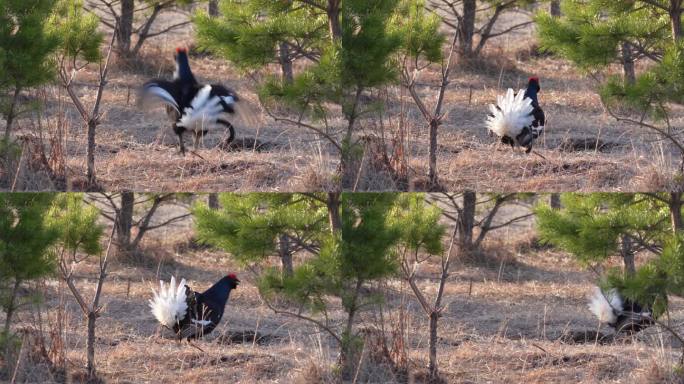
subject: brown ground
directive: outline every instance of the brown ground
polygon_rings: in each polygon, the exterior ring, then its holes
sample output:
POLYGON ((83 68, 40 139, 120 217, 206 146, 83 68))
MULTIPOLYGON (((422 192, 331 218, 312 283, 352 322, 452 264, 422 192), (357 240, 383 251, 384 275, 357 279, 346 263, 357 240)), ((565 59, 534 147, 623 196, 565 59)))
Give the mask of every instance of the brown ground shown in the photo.
MULTIPOLYGON (((330 370, 336 360, 336 350, 330 338, 306 322, 274 314, 262 304, 250 273, 237 267, 223 253, 188 246, 189 221, 152 234, 143 244, 150 261, 148 268, 114 263, 103 292, 104 314, 98 321, 96 356, 101 377, 108 383, 198 383, 221 382, 259 383, 329 382, 330 370), (229 271, 236 271, 243 282, 230 298, 225 317, 217 331, 196 344, 205 354, 185 343, 176 343, 167 332, 160 332, 146 304, 159 277, 167 279, 173 274, 187 278, 194 289, 202 290, 229 271), (222 335, 239 335, 255 331, 266 338, 255 343, 249 337, 246 343, 230 344, 221 339, 222 335)), ((595 343, 592 338, 586 343, 573 344, 559 341, 562 334, 597 330, 597 323, 587 309, 585 297, 595 279, 594 275, 580 268, 565 254, 537 247, 532 239, 531 222, 492 234, 486 245, 487 264, 457 263, 447 286, 445 299, 446 309, 440 324, 439 361, 445 380, 451 383, 607 383, 624 382, 647 383, 672 382, 670 372, 679 355, 679 349, 668 336, 653 329, 645 331, 634 339, 628 338, 605 344, 595 343)), ((384 313, 377 310, 363 312, 360 326, 370 329, 385 329, 389 334, 395 329, 402 304, 407 308, 406 335, 412 378, 421 383, 427 356, 427 321, 407 287, 398 280, 390 280, 381 285, 385 299, 384 313)), ((69 374, 74 377, 83 372, 85 332, 83 320, 75 302, 66 294, 67 324, 65 328, 69 374)), ((42 327, 51 330, 59 304, 59 282, 50 279, 41 289, 47 291, 41 310, 42 327)), ((399 377, 378 365, 365 365, 360 383, 394 382, 399 377)), ((25 362, 19 371, 20 382, 51 382, 51 375, 25 362)), ((84 287, 87 295, 93 292, 96 265, 91 263, 77 271, 79 287, 84 287)), ((426 265, 420 271, 420 283, 430 295, 435 294, 437 265, 426 265)), ((19 312, 17 328, 38 328, 38 306, 19 312)), ((678 325, 684 315, 684 303, 676 298, 672 303, 671 320, 678 325)), ((335 306, 332 318, 341 319, 341 309, 335 306)))
MULTIPOLYGON (((439 176, 444 188, 452 190, 468 188, 480 191, 599 191, 629 191, 673 188, 673 176, 678 165, 668 148, 651 135, 617 122, 604 113, 592 81, 576 71, 566 61, 529 54, 534 44, 533 31, 529 29, 493 41, 480 62, 458 64, 445 99, 446 121, 440 132, 438 164, 439 176), (522 88, 530 75, 540 76, 542 85, 541 102, 548 117, 547 131, 538 144, 535 154, 527 155, 499 145, 486 134, 483 122, 489 104, 508 87, 522 88)), ((171 75, 173 47, 193 44, 192 31, 188 28, 148 42, 140 63, 113 62, 109 85, 104 96, 104 120, 98 131, 96 165, 99 181, 105 190, 131 189, 141 191, 269 191, 316 190, 330 187, 337 164, 337 155, 331 146, 304 129, 274 122, 261 111, 253 81, 230 66, 226 61, 209 56, 193 56, 190 63, 202 82, 221 82, 237 90, 244 100, 248 118, 236 120, 238 142, 245 144, 241 150, 226 150, 219 147, 223 134, 211 134, 196 155, 180 156, 162 107, 144 111, 135 106, 135 91, 147 78, 171 75), (266 146, 255 151, 254 140, 266 146)), ((67 181, 61 186, 29 173, 22 174, 16 189, 79 189, 82 185, 85 162, 85 134, 75 113, 67 104, 67 181)), ((427 162, 427 132, 415 109, 410 106, 408 113, 411 136, 408 155, 412 181, 404 185, 384 180, 360 184, 367 188, 389 190, 413 186, 420 189, 427 162)), ((53 86, 27 96, 46 104, 44 125, 54 122, 60 111, 58 100, 65 97, 53 86)), ((78 77, 79 90, 89 102, 94 98, 95 68, 89 68, 78 77)), ((388 115, 394 118, 402 97, 397 88, 391 88, 388 115)), ((21 134, 36 130, 36 117, 20 120, 21 134)), ((421 83, 433 84, 437 79, 436 67, 422 73, 421 83)), ((377 117, 361 122, 364 134, 373 133, 378 121, 377 117)), ((684 120, 684 112, 675 108, 672 118, 672 126, 680 126, 684 120)), ((432 103, 436 90, 426 85, 420 90, 432 103)), ((173 19, 174 15, 166 15, 160 26, 173 19)), ((331 125, 342 123, 334 118, 331 125)), ((528 17, 515 14, 512 18, 528 17)))

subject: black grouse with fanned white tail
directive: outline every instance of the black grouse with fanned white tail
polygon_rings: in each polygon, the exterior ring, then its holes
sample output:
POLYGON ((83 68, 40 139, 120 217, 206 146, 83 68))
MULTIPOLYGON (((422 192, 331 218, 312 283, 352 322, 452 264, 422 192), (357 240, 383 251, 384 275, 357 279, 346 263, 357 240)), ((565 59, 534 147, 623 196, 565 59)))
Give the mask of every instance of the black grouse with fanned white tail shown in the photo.
POLYGON ((240 282, 234 274, 228 274, 207 290, 201 293, 193 291, 187 284, 184 278, 177 286, 175 277, 171 278, 169 285, 160 280, 160 291, 153 291, 154 297, 149 302, 153 314, 160 324, 174 332, 179 339, 194 339, 199 338, 213 331, 222 319, 227 301, 232 290, 237 288, 240 282))
POLYGON ((600 323, 604 323, 615 329, 616 333, 635 333, 653 325, 655 323, 652 312, 648 306, 638 303, 627 298, 623 298, 617 289, 612 289, 606 292, 595 286, 589 298, 588 306, 591 312, 596 316, 600 323))
POLYGON ((490 134, 494 134, 500 138, 502 143, 511 145, 513 148, 517 145, 526 148, 526 153, 531 152, 533 143, 543 133, 545 122, 545 115, 538 101, 538 94, 541 89, 539 79, 531 76, 526 90, 515 93, 512 89, 508 89, 506 94, 498 96, 496 105, 490 105, 490 112, 487 117, 486 124, 490 134))
POLYGON ((235 92, 219 84, 202 85, 198 83, 190 68, 187 50, 183 48, 178 48, 175 55, 176 69, 173 80, 155 79, 146 82, 143 87, 141 101, 145 101, 151 98, 161 101, 167 105, 167 111, 173 122, 173 130, 178 135, 181 154, 185 153, 183 134, 188 131, 194 135, 194 144, 195 150, 201 138, 210 131, 224 129, 229 130, 229 136, 226 142, 230 143, 235 137, 235 131, 233 125, 225 117, 235 114, 235 105, 239 100, 235 92))

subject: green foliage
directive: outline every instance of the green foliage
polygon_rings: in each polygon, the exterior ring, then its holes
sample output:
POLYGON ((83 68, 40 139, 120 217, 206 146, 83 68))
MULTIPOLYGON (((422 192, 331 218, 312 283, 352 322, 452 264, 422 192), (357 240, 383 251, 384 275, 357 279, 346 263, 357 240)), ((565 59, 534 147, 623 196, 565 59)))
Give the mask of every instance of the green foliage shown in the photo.
POLYGON ((637 248, 651 252, 654 257, 644 264, 638 267, 635 274, 624 274, 618 269, 612 269, 607 272, 602 283, 604 288, 618 288, 623 295, 638 302, 651 305, 656 317, 667 310, 667 294, 680 295, 684 293, 684 238, 682 233, 675 234, 671 226, 670 218, 671 212, 668 203, 669 194, 652 195, 636 194, 563 194, 562 199, 563 209, 557 210, 541 205, 536 208, 538 227, 541 239, 569 252, 584 264, 600 263, 612 256, 618 256, 619 236, 626 235, 633 239, 637 248))
POLYGON ((402 38, 402 49, 410 58, 423 58, 429 62, 438 62, 442 60, 445 37, 440 31, 442 25, 441 20, 438 15, 425 13, 425 2, 421 0, 406 0, 401 2, 392 19, 390 28, 394 29, 394 33, 402 38))
MULTIPOLYGON (((544 13, 538 14, 536 18, 542 48, 555 53, 571 61, 579 68, 588 72, 607 71, 610 64, 623 62, 621 47, 623 43, 631 44, 634 57, 644 57, 656 63, 639 74, 635 82, 631 83, 617 76, 611 76, 600 86, 600 94, 604 103, 609 107, 624 106, 644 117, 650 117, 655 120, 665 120, 669 126, 663 130, 670 131, 668 103, 684 104, 684 61, 682 57, 683 45, 672 36, 670 15, 664 8, 646 1, 621 2, 605 0, 564 0, 563 5, 563 18, 556 18, 544 13)), ((677 140, 669 136, 670 141, 677 140)))
POLYGON ((338 14, 329 10, 326 3, 294 1, 224 0, 222 4, 223 16, 214 19, 200 12, 194 19, 198 32, 200 46, 225 57, 243 69, 256 70, 281 60, 278 56, 280 43, 287 43, 291 53, 289 60, 307 59, 292 79, 273 76, 267 77, 259 88, 260 101, 267 107, 286 107, 297 119, 292 121, 320 133, 340 150, 343 178, 343 183, 348 184, 350 171, 346 166, 361 153, 353 134, 358 128, 360 116, 379 110, 382 106, 372 103, 365 106, 360 97, 367 90, 397 83, 399 76, 398 60, 401 53, 434 61, 440 60, 443 36, 438 33, 439 22, 436 17, 428 16, 422 0, 344 0, 338 14), (327 125, 338 117, 340 112, 348 124, 341 130, 333 130, 327 125))
POLYGON ((648 113, 655 119, 663 119, 667 117, 669 112, 668 103, 684 104, 684 42, 666 48, 662 61, 641 75, 634 84, 626 83, 617 77, 611 77, 602 88, 600 93, 603 101, 611 105, 620 104, 626 105, 642 113, 648 113))
POLYGON ((391 219, 394 225, 400 232, 401 243, 407 250, 416 254, 421 251, 423 251, 430 255, 438 255, 444 252, 442 240, 445 234, 446 227, 440 223, 442 212, 438 207, 426 204, 424 194, 405 193, 401 195, 394 207, 391 219))
POLYGON ((402 38, 397 29, 392 28, 391 20, 399 3, 397 0, 379 0, 371 2, 363 0, 346 0, 343 7, 342 24, 342 34, 340 56, 340 65, 342 69, 342 80, 344 85, 351 85, 361 89, 379 86, 394 82, 398 76, 398 66, 392 55, 401 48, 402 38))
POLYGON ((83 195, 76 193, 62 193, 57 196, 48 216, 47 220, 50 226, 56 230, 59 234, 60 245, 66 250, 75 253, 79 252, 88 255, 100 254, 101 250, 100 239, 103 233, 104 228, 98 221, 100 213, 98 209, 83 202, 83 195))
POLYGON ((51 53, 57 48, 58 41, 46 29, 46 21, 52 13, 56 0, 0 0, 0 69, 0 89, 8 87, 26 88, 42 84, 50 80, 54 74, 50 57, 51 53))
POLYGON ((362 288, 369 284, 391 276, 397 271, 398 264, 394 250, 394 246, 399 240, 401 232, 391 220, 392 207, 398 196, 397 194, 374 194, 353 193, 341 195, 341 227, 338 233, 328 235, 321 243, 320 252, 297 266, 291 276, 286 276, 274 269, 265 272, 260 281, 260 291, 266 298, 281 297, 322 319, 319 325, 327 322, 331 299, 339 299, 348 317, 344 331, 337 333, 331 328, 327 329, 341 341, 346 371, 353 362, 349 359, 357 350, 360 342, 355 330, 357 316, 360 311, 380 302, 383 298, 378 295, 364 293, 362 288))
POLYGON ((257 69, 267 64, 279 62, 278 51, 280 43, 287 43, 290 48, 290 60, 304 57, 316 60, 325 45, 327 22, 325 14, 316 8, 297 5, 290 1, 246 0, 224 0, 220 3, 221 15, 217 18, 212 17, 203 11, 198 12, 193 19, 196 27, 199 47, 223 56, 242 69, 257 69))
POLYGON ((56 38, 59 39, 60 55, 71 61, 78 59, 90 63, 99 61, 101 56, 100 47, 103 37, 102 32, 98 31, 99 22, 96 16, 85 12, 82 0, 60 0, 55 9, 47 24, 49 32, 56 38))
POLYGON ((571 61, 580 68, 586 70, 602 69, 613 63, 621 62, 620 46, 622 42, 637 44, 646 40, 650 53, 659 52, 670 38, 667 33, 668 20, 660 10, 647 7, 638 7, 633 3, 602 0, 564 0, 562 4, 563 17, 557 18, 543 12, 535 15, 542 49, 553 52, 571 61))
POLYGON ((219 196, 222 207, 220 210, 214 210, 202 203, 195 204, 193 211, 198 239, 228 252, 237 260, 244 264, 249 264, 277 254, 278 239, 281 234, 287 235, 304 243, 318 244, 328 232, 324 208, 319 201, 297 194, 274 194, 262 193, 238 194, 226 193, 219 196))
POLYGON ((396 259, 391 247, 399 240, 400 231, 388 220, 392 205, 397 196, 393 194, 343 194, 341 211, 342 223, 341 234, 327 236, 323 239, 319 253, 301 265, 297 266, 292 277, 278 277, 273 270, 266 277, 262 285, 265 294, 279 293, 315 311, 324 311, 326 302, 324 297, 329 295, 340 298, 347 311, 352 309, 359 293, 352 287, 389 276, 395 272, 397 267, 396 259))
POLYGON ((5 331, 9 331, 12 313, 22 304, 18 299, 17 289, 26 281, 38 278, 52 273, 56 264, 56 259, 50 248, 58 241, 59 233, 44 220, 56 195, 47 193, 2 193, 0 197, 0 306, 6 313, 5 331))
POLYGON ((564 209, 555 210, 546 205, 539 205, 535 210, 541 240, 572 253, 582 262, 586 264, 601 262, 619 253, 619 240, 621 235, 625 234, 642 239, 646 242, 659 242, 668 237, 671 232, 668 219, 669 211, 661 201, 641 195, 627 194, 562 194, 561 199, 564 209))
POLYGON ((50 56, 58 47, 58 40, 47 31, 45 22, 49 17, 57 0, 0 0, 0 113, 4 115, 17 114, 17 109, 10 110, 11 100, 5 100, 13 97, 14 92, 46 83, 54 77, 54 66, 50 56))
POLYGON ((59 232, 45 222, 45 218, 56 195, 47 193, 2 193, 0 197, 0 274, 6 279, 23 281, 43 276, 53 271, 55 260, 49 249, 58 239, 59 232))

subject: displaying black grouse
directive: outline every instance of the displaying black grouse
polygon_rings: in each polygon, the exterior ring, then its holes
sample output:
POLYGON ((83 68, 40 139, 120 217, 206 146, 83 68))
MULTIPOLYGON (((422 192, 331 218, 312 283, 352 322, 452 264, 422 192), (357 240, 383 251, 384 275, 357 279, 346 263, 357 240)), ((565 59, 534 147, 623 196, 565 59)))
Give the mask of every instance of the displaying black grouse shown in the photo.
POLYGON ((235 138, 235 131, 233 125, 225 118, 225 114, 235 114, 235 105, 239 100, 238 96, 231 90, 219 84, 203 85, 198 83, 190 68, 187 49, 177 47, 175 56, 176 68, 173 80, 155 79, 146 82, 143 87, 141 101, 143 102, 150 98, 160 100, 167 105, 167 111, 173 122, 173 132, 178 135, 181 154, 185 154, 185 148, 183 138, 184 132, 191 132, 194 136, 194 148, 196 149, 201 138, 211 130, 228 129, 229 133, 228 144, 235 138))
POLYGON ((604 293, 600 288, 596 287, 589 299, 589 309, 598 319, 601 323, 605 323, 615 329, 617 333, 636 333, 654 324, 654 322, 650 308, 622 297, 616 289, 612 289, 608 293, 604 293))
POLYGON ((201 293, 191 290, 184 278, 176 287, 176 279, 172 277, 168 286, 160 280, 160 292, 154 291, 154 298, 148 301, 154 317, 164 326, 174 331, 179 339, 192 339, 199 338, 213 331, 220 322, 231 291, 236 288, 240 283, 235 274, 228 274, 207 290, 201 293))
POLYGON ((490 132, 497 135, 504 144, 510 144, 513 148, 517 145, 526 148, 526 153, 531 152, 533 142, 543 133, 545 122, 545 115, 538 101, 538 94, 541 89, 539 79, 531 76, 526 90, 515 93, 512 89, 508 89, 506 95, 498 95, 496 105, 490 105, 490 113, 485 121, 490 132))

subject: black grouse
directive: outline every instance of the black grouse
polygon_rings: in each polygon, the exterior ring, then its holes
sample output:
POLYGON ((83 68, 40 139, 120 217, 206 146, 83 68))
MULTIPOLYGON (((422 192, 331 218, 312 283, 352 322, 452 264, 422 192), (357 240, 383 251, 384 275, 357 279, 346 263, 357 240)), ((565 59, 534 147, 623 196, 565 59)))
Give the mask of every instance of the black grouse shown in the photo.
POLYGON ((636 333, 654 324, 654 320, 650 308, 623 297, 620 294, 615 288, 606 293, 596 286, 593 292, 589 299, 589 310, 596 316, 600 322, 605 323, 615 329, 617 333, 636 333))
POLYGON ((229 133, 228 144, 235 138, 235 131, 233 126, 225 117, 226 113, 231 115, 235 113, 235 105, 239 100, 235 92, 219 84, 203 85, 198 83, 190 68, 187 49, 177 47, 175 56, 176 70, 172 80, 154 79, 145 83, 142 90, 141 101, 143 102, 151 98, 160 100, 167 105, 167 111, 173 122, 173 130, 178 136, 181 154, 185 154, 185 147, 182 135, 186 132, 191 132, 194 136, 194 148, 196 149, 201 138, 211 130, 222 129, 228 129, 229 133))
POLYGON ((528 82, 527 90, 514 93, 513 89, 508 89, 506 95, 497 96, 497 105, 490 105, 490 113, 485 121, 490 133, 499 136, 502 143, 511 145, 513 148, 517 145, 526 148, 526 153, 531 152, 533 143, 543 132, 545 123, 545 115, 538 101, 538 94, 541 89, 539 79, 535 77, 531 77, 528 82))
POLYGON ((207 290, 201 293, 191 290, 184 278, 176 287, 176 278, 172 277, 168 286, 160 280, 160 292, 154 291, 154 298, 149 301, 152 312, 156 319, 164 326, 174 331, 179 339, 191 339, 200 338, 214 330, 221 320, 231 291, 239 285, 240 281, 235 274, 228 274, 207 290))

